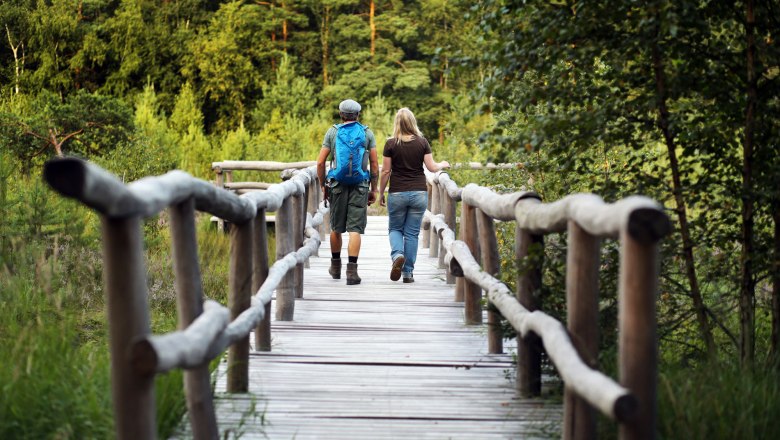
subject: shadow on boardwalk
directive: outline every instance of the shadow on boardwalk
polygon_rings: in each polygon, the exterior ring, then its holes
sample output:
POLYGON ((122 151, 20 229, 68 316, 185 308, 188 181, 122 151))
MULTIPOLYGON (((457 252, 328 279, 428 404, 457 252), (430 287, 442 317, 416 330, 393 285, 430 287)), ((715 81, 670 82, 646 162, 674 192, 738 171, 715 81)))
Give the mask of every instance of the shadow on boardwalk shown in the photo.
MULTIPOLYGON (((295 302, 295 322, 274 322, 273 352, 251 354, 249 394, 225 394, 225 362, 221 364, 217 376, 215 403, 220 430, 230 438, 257 439, 411 439, 424 438, 439 439, 560 438, 561 405, 538 399, 518 399, 512 380, 514 366, 510 354, 488 355, 484 326, 464 326, 462 304, 454 303, 454 286, 445 284, 444 270, 437 268, 437 260, 428 257, 428 249, 419 249, 414 285, 391 281, 386 217, 370 217, 358 265, 363 284, 347 287, 344 279, 332 280, 327 272, 331 250, 326 236, 318 257, 312 257, 305 276, 304 297, 295 302)), ((189 438, 189 427, 187 423, 175 438, 189 438)), ((346 260, 346 235, 343 254, 346 260)), ((505 351, 514 352, 513 344, 505 351)))

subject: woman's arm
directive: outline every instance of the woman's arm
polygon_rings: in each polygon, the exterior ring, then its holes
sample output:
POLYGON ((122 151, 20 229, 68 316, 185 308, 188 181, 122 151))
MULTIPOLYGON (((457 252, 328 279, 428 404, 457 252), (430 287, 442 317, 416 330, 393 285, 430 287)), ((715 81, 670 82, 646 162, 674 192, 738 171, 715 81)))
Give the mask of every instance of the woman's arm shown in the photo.
POLYGON ((390 157, 383 156, 383 161, 381 174, 380 181, 380 188, 379 192, 380 202, 380 206, 385 206, 385 189, 392 171, 392 161, 390 157))
POLYGON ((449 168, 450 164, 446 161, 438 162, 438 163, 434 161, 431 153, 429 153, 424 155, 424 163, 426 168, 431 172, 437 172, 445 168, 449 168))

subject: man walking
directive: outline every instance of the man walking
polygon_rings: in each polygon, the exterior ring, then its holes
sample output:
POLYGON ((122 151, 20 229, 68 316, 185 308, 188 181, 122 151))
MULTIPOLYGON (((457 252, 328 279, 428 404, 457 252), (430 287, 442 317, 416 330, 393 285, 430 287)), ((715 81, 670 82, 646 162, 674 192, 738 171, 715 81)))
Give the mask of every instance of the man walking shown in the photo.
POLYGON ((330 224, 331 228, 330 241, 332 255, 329 273, 335 279, 341 279, 341 263, 342 233, 349 232, 348 253, 348 260, 346 272, 346 285, 360 284, 361 280, 357 271, 357 264, 361 243, 361 234, 364 233, 367 221, 367 206, 374 203, 377 199, 378 160, 376 150, 376 140, 371 130, 359 123, 360 104, 348 98, 339 104, 339 112, 342 122, 331 127, 325 135, 317 161, 317 171, 326 200, 330 202, 330 224), (326 160, 332 155, 331 168, 326 177, 326 160))

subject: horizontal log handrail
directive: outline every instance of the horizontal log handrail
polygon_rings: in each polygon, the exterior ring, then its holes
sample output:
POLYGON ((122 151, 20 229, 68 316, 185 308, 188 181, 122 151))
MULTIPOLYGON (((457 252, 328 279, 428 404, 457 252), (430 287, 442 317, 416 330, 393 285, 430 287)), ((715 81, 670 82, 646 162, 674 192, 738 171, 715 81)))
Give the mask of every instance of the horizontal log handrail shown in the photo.
MULTIPOLYGON (((620 423, 620 438, 655 438, 655 426, 657 342, 655 331, 654 299, 657 292, 657 242, 672 231, 670 221, 660 204, 646 197, 632 196, 608 204, 595 194, 574 194, 552 203, 543 203, 537 193, 524 191, 502 195, 472 182, 460 188, 445 171, 425 174, 433 201, 424 215, 423 228, 430 230, 430 247, 439 246, 440 261, 458 280, 455 300, 465 301, 466 323, 481 323, 481 310, 470 310, 478 301, 473 286, 484 290, 489 303, 499 311, 518 333, 518 356, 524 356, 524 365, 518 364, 518 386, 523 393, 538 394, 540 389, 540 358, 534 358, 534 338, 538 338, 566 385, 564 404, 564 439, 595 438, 596 432, 592 407, 620 423), (488 247, 496 247, 492 221, 515 221, 518 258, 527 257, 530 241, 541 243, 544 234, 570 231, 567 265, 567 300, 569 304, 569 330, 557 320, 541 311, 532 291, 541 281, 540 263, 535 262, 537 269, 518 276, 518 289, 516 297, 494 274, 484 271, 478 260, 480 253, 484 264, 494 265, 496 249, 480 249, 479 242, 488 247), (618 238, 621 244, 619 312, 620 383, 598 371, 595 366, 598 339, 596 329, 597 300, 598 242, 602 238, 618 238), (455 233, 455 222, 439 212, 458 201, 464 203, 458 239, 455 233), (475 211, 482 224, 478 243, 476 236, 475 211), (578 344, 573 343, 572 334, 578 339, 578 344)), ((498 345, 494 341, 499 338, 494 324, 488 328, 491 350, 498 345)))
POLYGON ((265 182, 229 182, 224 184, 224 189, 237 190, 249 189, 260 190, 266 190, 274 184, 265 182))
POLYGON ((221 161, 221 162, 212 162, 212 169, 218 172, 238 170, 259 171, 283 171, 289 169, 300 169, 309 168, 316 165, 316 161, 287 162, 265 161, 221 161))
POLYGON ((523 167, 523 163, 498 163, 498 164, 489 162, 484 164, 480 162, 469 162, 465 163, 456 163, 452 165, 453 169, 483 170, 497 170, 518 169, 523 167))
MULTIPOLYGON (((191 424, 195 438, 216 438, 218 433, 209 383, 208 362, 228 349, 228 392, 246 392, 248 372, 248 335, 254 328, 259 332, 270 332, 269 310, 273 292, 296 274, 302 279, 302 264, 318 250, 321 241, 318 229, 329 209, 322 203, 306 214, 304 202, 291 205, 288 199, 305 200, 307 196, 317 198, 316 172, 313 166, 291 172, 289 180, 268 186, 266 190, 240 196, 181 171, 172 171, 162 176, 146 177, 126 185, 114 175, 91 163, 75 158, 49 160, 44 166, 44 179, 63 196, 74 198, 102 214, 106 288, 108 304, 114 410, 118 439, 155 438, 154 375, 179 368, 185 370, 185 388, 191 424), (179 331, 153 336, 150 331, 140 219, 157 214, 171 208, 171 224, 177 296, 179 307, 179 331), (197 251, 194 222, 195 209, 231 221, 230 307, 203 298, 197 258, 192 258, 197 251), (301 222, 301 227, 287 231, 300 236, 291 243, 300 243, 268 268, 265 212, 277 210, 285 224, 301 222), (252 277, 258 287, 253 296, 247 288, 252 277)), ((269 351, 270 344, 257 348, 269 351)))
POLYGON ((44 167, 44 178, 55 190, 68 197, 74 198, 110 218, 124 218, 134 216, 148 217, 158 214, 168 207, 190 198, 195 199, 195 208, 200 211, 207 212, 234 223, 243 223, 252 219, 260 208, 270 211, 276 211, 286 197, 303 193, 304 189, 317 174, 312 168, 301 174, 303 182, 290 180, 270 186, 267 191, 249 193, 241 197, 217 187, 210 183, 193 177, 186 172, 175 170, 160 176, 146 177, 126 185, 120 179, 96 165, 76 158, 65 158, 47 162, 44 167))

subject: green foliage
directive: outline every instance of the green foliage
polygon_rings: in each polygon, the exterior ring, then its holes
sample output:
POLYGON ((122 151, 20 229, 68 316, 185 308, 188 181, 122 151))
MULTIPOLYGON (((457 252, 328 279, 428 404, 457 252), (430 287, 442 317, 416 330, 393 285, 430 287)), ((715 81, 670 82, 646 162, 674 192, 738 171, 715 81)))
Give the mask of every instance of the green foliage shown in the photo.
POLYGON ((253 37, 258 33, 262 33, 265 22, 257 5, 245 4, 241 0, 222 4, 211 20, 207 28, 190 42, 190 62, 184 73, 188 79, 199 83, 201 92, 207 101, 209 108, 213 110, 217 128, 226 129, 235 127, 249 114, 247 97, 258 89, 259 81, 261 77, 257 67, 271 55, 268 45, 255 41, 253 37))
MULTIPOLYGON (((6 260, 2 267, 4 274, 0 281, 0 364, 0 378, 3 388, 0 398, 0 435, 4 438, 46 438, 54 436, 89 438, 109 438, 113 429, 110 398, 108 391, 108 355, 106 350, 96 350, 88 318, 95 309, 89 306, 91 294, 87 281, 94 278, 79 278, 85 274, 84 266, 89 264, 70 243, 64 242, 52 249, 29 245, 16 248, 12 260, 6 260), (75 272, 66 272, 74 261, 79 261, 75 272)), ((100 282, 99 271, 96 284, 100 282)))
POLYGON ((0 107, 0 131, 3 135, 3 146, 11 151, 19 159, 24 171, 35 165, 40 166, 43 159, 49 158, 60 151, 66 154, 97 157, 107 154, 116 146, 129 141, 133 126, 131 110, 119 99, 80 91, 71 95, 63 102, 56 94, 43 91, 35 98, 25 97, 15 97, 0 107))
POLYGON ((181 152, 180 168, 196 177, 207 179, 212 175, 211 162, 217 160, 212 144, 199 127, 193 124, 188 127, 188 132, 180 139, 181 152))
POLYGON ((263 98, 251 113, 251 128, 261 128, 270 121, 273 111, 278 109, 280 115, 301 120, 308 120, 314 115, 317 107, 317 100, 314 86, 306 77, 298 76, 295 68, 290 57, 284 54, 275 73, 275 81, 271 84, 264 84, 262 88, 263 92, 263 98))
POLYGON ((249 159, 248 154, 251 148, 252 139, 248 131, 244 127, 242 123, 237 129, 226 134, 225 138, 221 143, 221 151, 220 160, 245 160, 249 159))
POLYGON ((380 158, 384 147, 384 141, 388 138, 392 136, 394 113, 388 103, 386 98, 379 94, 365 103, 365 109, 361 113, 361 123, 368 126, 374 134, 377 142, 378 154, 380 158))
POLYGON ((176 98, 174 108, 169 120, 170 128, 181 136, 186 135, 189 131, 189 127, 193 126, 201 130, 204 128, 203 123, 204 118, 200 108, 200 104, 190 83, 188 82, 184 84, 176 98))
MULTIPOLYGON (((52 241, 33 239, 24 242, 14 239, 0 264, 3 275, 0 280, 0 380, 3 384, 0 396, 0 437, 5 438, 47 438, 57 436, 72 438, 108 438, 114 436, 109 373, 110 367, 103 297, 102 264, 97 241, 78 241, 62 234, 52 241)), ((151 323, 154 334, 175 330, 177 320, 170 254, 170 240, 164 217, 150 221, 145 225, 151 323)), ((228 237, 210 230, 207 215, 199 220, 198 235, 204 291, 207 296, 226 304, 229 243, 228 237)), ((156 377, 158 428, 160 437, 168 437, 178 424, 185 410, 181 371, 156 377)))
MULTIPOLYGON (((490 155, 502 159, 522 161, 535 178, 533 188, 551 201, 573 191, 593 191, 609 201, 635 193, 645 194, 674 209, 687 209, 688 223, 686 231, 695 245, 694 256, 705 304, 711 313, 711 326, 721 328, 715 338, 726 347, 737 341, 730 335, 741 332, 732 312, 740 301, 733 293, 769 273, 770 226, 769 201, 744 218, 743 204, 756 199, 762 185, 742 179, 752 165, 754 174, 769 176, 776 152, 777 136, 766 129, 778 121, 773 110, 778 92, 768 66, 777 65, 778 53, 759 40, 756 47, 762 61, 757 62, 758 88, 766 94, 759 97, 760 112, 755 113, 755 157, 767 158, 760 164, 744 152, 746 82, 733 72, 744 72, 744 5, 732 9, 720 3, 662 2, 643 4, 619 1, 584 4, 487 0, 472 8, 485 34, 482 58, 464 57, 470 68, 486 64, 493 68, 475 96, 484 101, 483 111, 494 114, 497 125, 483 140, 492 140, 502 146, 486 148, 490 155), (767 250, 748 257, 755 274, 738 274, 740 244, 767 250), (755 222, 755 232, 750 235, 748 222, 755 222), (670 186, 672 177, 680 182, 670 186)), ((690 329, 680 324, 691 316, 691 278, 687 275, 680 228, 664 243, 663 290, 669 306, 659 317, 667 353, 677 353, 677 361, 703 355, 700 343, 687 343, 690 329)), ((777 11, 764 2, 756 2, 756 32, 773 40, 776 30, 777 11)))

